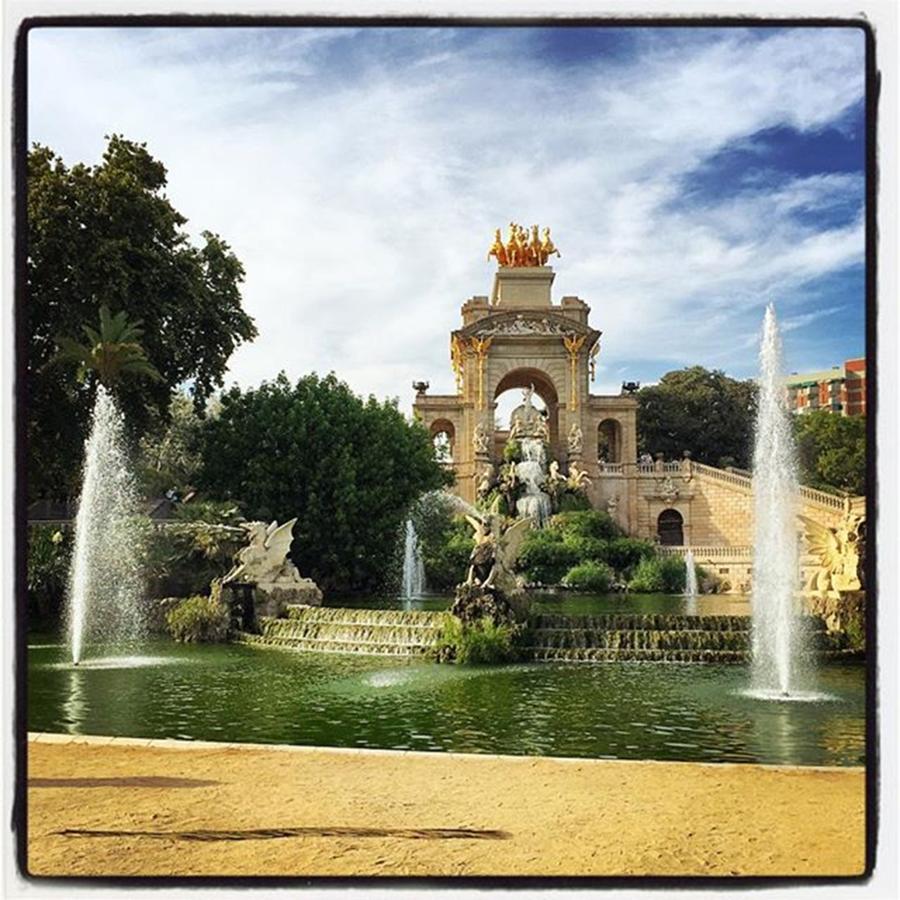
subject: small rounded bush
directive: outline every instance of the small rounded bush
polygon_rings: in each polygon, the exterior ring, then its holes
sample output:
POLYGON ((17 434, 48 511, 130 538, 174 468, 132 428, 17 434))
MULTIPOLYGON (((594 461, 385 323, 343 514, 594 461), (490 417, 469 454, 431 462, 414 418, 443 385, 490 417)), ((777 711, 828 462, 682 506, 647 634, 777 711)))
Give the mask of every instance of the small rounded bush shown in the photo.
POLYGON ((593 560, 589 560, 572 567, 562 581, 566 586, 582 590, 606 593, 611 589, 614 579, 614 574, 611 568, 603 562, 593 560))
POLYGON ((188 643, 214 643, 224 641, 227 637, 230 621, 230 616, 227 606, 214 598, 196 595, 185 599, 166 615, 166 621, 170 634, 176 641, 188 643))
POLYGON ((645 559, 638 563, 628 584, 629 590, 639 593, 680 593, 684 591, 686 582, 684 561, 680 557, 673 556, 669 557, 658 557, 645 559))

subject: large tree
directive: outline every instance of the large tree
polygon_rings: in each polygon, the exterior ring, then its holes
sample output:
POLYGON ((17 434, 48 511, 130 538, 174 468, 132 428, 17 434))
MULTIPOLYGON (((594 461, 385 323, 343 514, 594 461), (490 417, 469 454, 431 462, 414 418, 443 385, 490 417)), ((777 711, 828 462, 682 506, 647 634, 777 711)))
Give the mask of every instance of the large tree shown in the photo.
POLYGON ((314 578, 325 590, 372 589, 383 585, 391 567, 403 519, 413 501, 424 492, 446 484, 449 478, 435 459, 432 442, 424 426, 406 420, 394 403, 360 398, 334 376, 308 375, 292 385, 283 373, 276 380, 243 392, 236 386, 222 396, 220 414, 204 423, 201 438, 201 469, 197 482, 212 498, 235 500, 249 518, 286 520, 297 516, 291 557, 303 573, 314 578))
POLYGON ((757 390, 754 382, 736 380, 718 371, 696 366, 666 373, 657 384, 639 390, 638 432, 639 447, 642 452, 663 453, 670 458, 679 458, 684 450, 690 450, 695 460, 711 465, 731 465, 748 468, 752 457, 753 431, 757 390))
POLYGON ((803 483, 813 487, 842 490, 859 495, 864 494, 866 489, 866 419, 860 416, 844 417, 825 410, 816 410, 795 417, 794 424, 800 464, 800 476, 803 483))
POLYGON ((95 383, 92 377, 81 383, 51 363, 61 339, 80 340, 83 326, 96 323, 101 306, 144 324, 140 345, 150 365, 162 376, 158 379, 124 379, 116 387, 117 397, 133 429, 141 433, 153 416, 165 415, 174 388, 188 381, 198 409, 222 382, 228 359, 237 346, 257 334, 252 319, 242 310, 239 286, 245 273, 241 264, 220 236, 203 231, 201 247, 191 244, 183 227, 186 221, 165 196, 167 169, 141 145, 113 134, 99 164, 67 166, 51 149, 36 144, 29 153, 27 169, 27 286, 24 310, 26 334, 26 404, 28 449, 28 486, 30 496, 65 497, 74 489, 95 383))

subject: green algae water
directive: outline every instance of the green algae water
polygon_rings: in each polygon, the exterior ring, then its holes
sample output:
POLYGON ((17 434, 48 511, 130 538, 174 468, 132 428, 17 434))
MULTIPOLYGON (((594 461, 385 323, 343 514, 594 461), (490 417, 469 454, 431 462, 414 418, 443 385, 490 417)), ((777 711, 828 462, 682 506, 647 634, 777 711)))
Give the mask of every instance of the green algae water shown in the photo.
POLYGON ((846 766, 864 763, 864 665, 823 664, 818 683, 831 700, 813 703, 783 703, 755 700, 740 693, 749 685, 749 668, 743 665, 694 665, 671 663, 613 662, 594 664, 537 663, 495 667, 470 668, 391 658, 307 653, 233 645, 180 645, 161 640, 145 642, 137 656, 111 654, 74 667, 60 639, 31 635, 28 656, 28 730, 153 738, 524 755, 846 766))

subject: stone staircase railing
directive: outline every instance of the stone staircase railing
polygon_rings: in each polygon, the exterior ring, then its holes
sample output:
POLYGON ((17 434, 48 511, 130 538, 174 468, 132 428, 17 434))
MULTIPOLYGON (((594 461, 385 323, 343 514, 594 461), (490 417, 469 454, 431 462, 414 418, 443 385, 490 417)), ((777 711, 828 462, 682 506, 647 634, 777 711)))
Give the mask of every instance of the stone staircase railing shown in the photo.
POLYGON ((752 560, 753 548, 749 546, 708 546, 700 545, 696 546, 680 545, 661 545, 656 548, 658 553, 663 555, 684 557, 690 550, 696 559, 706 559, 710 560, 744 558, 752 560))
MULTIPOLYGON (((748 475, 740 474, 736 471, 725 470, 699 463, 692 463, 692 468, 695 474, 733 485, 748 490, 752 490, 752 478, 748 475)), ((837 495, 801 485, 799 492, 802 498, 808 502, 838 510, 846 510, 854 498, 837 495)))

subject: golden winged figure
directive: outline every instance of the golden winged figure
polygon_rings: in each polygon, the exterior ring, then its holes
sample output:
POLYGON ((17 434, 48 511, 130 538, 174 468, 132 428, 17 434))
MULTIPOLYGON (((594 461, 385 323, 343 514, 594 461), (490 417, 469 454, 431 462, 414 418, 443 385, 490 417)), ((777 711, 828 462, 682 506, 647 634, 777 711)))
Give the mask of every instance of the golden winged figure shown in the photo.
POLYGON ((810 577, 805 587, 805 592, 826 596, 841 592, 860 590, 859 569, 860 560, 858 538, 862 518, 858 516, 849 516, 836 527, 828 527, 808 517, 799 515, 805 527, 805 536, 810 554, 816 558, 819 567, 810 577))

